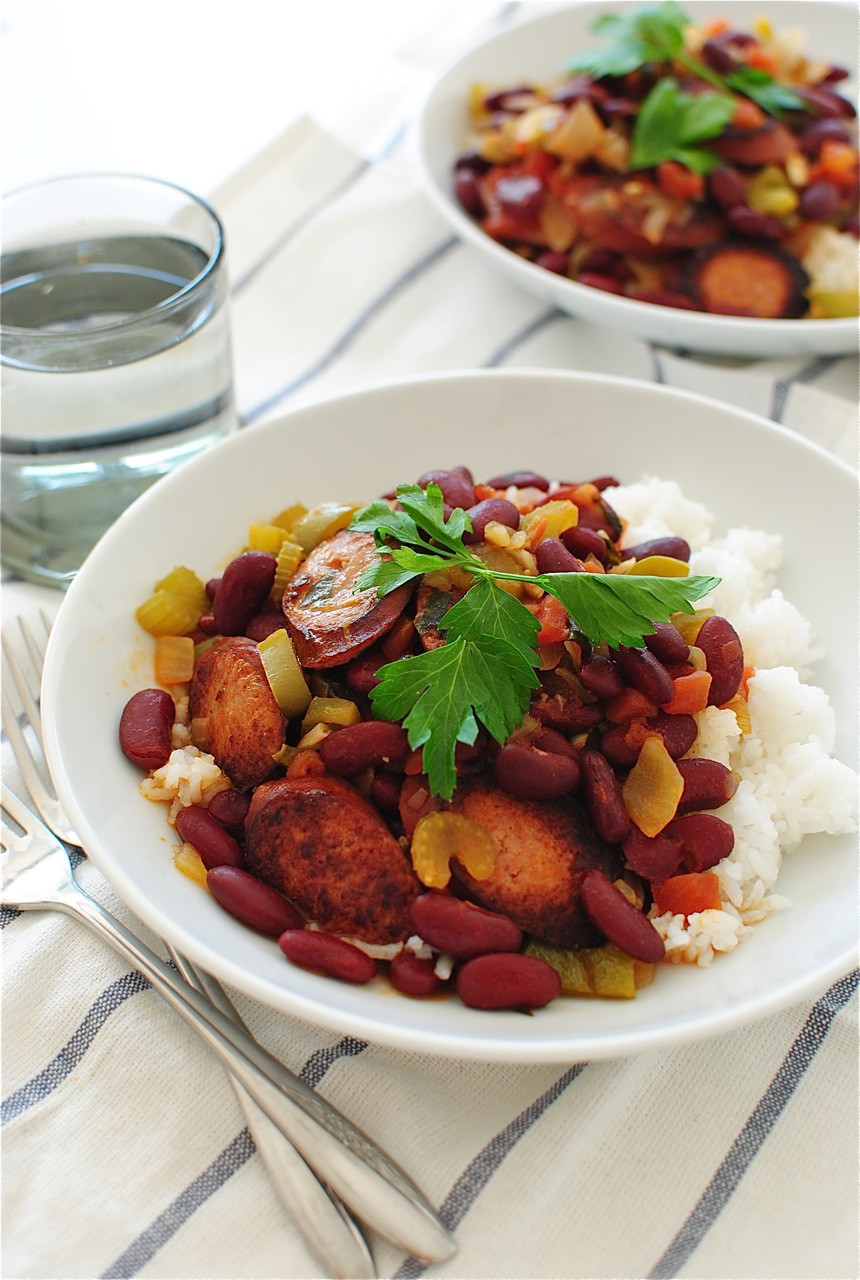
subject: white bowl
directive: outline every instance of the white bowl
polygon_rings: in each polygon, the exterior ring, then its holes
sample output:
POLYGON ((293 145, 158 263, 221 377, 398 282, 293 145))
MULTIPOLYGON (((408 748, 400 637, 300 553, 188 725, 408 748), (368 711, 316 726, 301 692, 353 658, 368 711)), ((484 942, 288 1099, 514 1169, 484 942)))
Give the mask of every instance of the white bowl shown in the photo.
POLYGON ((121 754, 116 736, 121 710, 134 690, 152 685, 152 644, 135 623, 134 612, 163 574, 181 562, 209 577, 242 547, 249 524, 295 501, 367 501, 431 468, 468 464, 480 476, 523 467, 570 478, 612 473, 629 482, 649 473, 671 478, 715 513, 719 532, 738 524, 784 534, 783 592, 810 618, 829 652, 816 674, 840 713, 838 754, 853 763, 856 704, 856 480, 847 467, 784 429, 704 398, 622 378, 530 371, 485 371, 424 377, 347 395, 241 432, 157 483, 120 518, 88 558, 61 606, 47 656, 43 698, 49 759, 62 798, 92 858, 137 916, 222 980, 274 1007, 331 1029, 410 1050, 502 1061, 563 1061, 625 1054, 721 1031, 770 1012, 817 989, 849 968, 856 935, 856 839, 811 837, 787 859, 779 887, 795 904, 759 925, 750 940, 706 969, 667 965, 631 1003, 560 999, 534 1016, 471 1011, 454 999, 415 1001, 394 993, 385 982, 358 989, 288 965, 275 943, 239 925, 173 866, 165 808, 139 796, 140 773, 121 754))
MULTIPOLYGON (((858 319, 770 320, 709 314, 645 303, 585 286, 537 266, 493 240, 462 210, 452 193, 453 165, 462 150, 468 127, 467 105, 470 86, 477 82, 500 87, 521 83, 545 83, 562 73, 566 60, 578 51, 601 42, 589 29, 597 14, 633 6, 603 2, 556 6, 551 12, 516 25, 472 48, 438 77, 418 110, 412 137, 417 166, 431 199, 456 233, 513 282, 568 314, 662 345, 726 355, 798 357, 823 354, 857 353, 858 319)), ((857 65, 857 6, 824 0, 778 0, 766 6, 766 16, 777 30, 805 29, 810 54, 847 68, 852 76, 839 90, 856 101, 857 65)), ((723 16, 743 27, 760 16, 760 7, 746 0, 696 0, 693 16, 698 23, 711 16, 723 16)))

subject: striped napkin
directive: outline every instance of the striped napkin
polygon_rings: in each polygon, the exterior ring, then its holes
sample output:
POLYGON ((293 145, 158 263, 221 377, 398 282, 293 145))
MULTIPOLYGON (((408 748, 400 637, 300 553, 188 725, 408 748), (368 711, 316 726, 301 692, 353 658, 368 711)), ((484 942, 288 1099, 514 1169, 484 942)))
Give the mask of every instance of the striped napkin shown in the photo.
MULTIPOLYGON (((612 1061, 527 1066, 451 1061, 381 1047, 318 1029, 237 995, 237 1006, 259 1040, 368 1132, 415 1177, 456 1235, 459 1251, 448 1263, 426 1268, 377 1238, 372 1241, 379 1277, 806 1277, 840 1280, 858 1276, 858 971, 792 1008, 717 1038, 612 1061)), ((535 366, 617 373, 709 394, 775 419, 855 464, 858 361, 848 358, 801 361, 704 359, 595 329, 521 293, 453 239, 416 182, 404 133, 407 93, 451 48, 427 38, 408 50, 355 139, 356 121, 335 131, 303 118, 212 196, 228 227, 238 404, 247 428, 314 400, 411 373, 472 367, 535 366)), ((279 1279, 325 1274, 276 1198, 221 1068, 139 975, 77 924, 57 914, 3 912, 3 1276, 279 1279)), ((56 612, 56 594, 5 579, 3 619, 41 604, 56 612)), ((158 948, 89 863, 81 859, 77 874, 90 893, 158 948)), ((3 740, 4 772, 15 782, 16 770, 3 740)))

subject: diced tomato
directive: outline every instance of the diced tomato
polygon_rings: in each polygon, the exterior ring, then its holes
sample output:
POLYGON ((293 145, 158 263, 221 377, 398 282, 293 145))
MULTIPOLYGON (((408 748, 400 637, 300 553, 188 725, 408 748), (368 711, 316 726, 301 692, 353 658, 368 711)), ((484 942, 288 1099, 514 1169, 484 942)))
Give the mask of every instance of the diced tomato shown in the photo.
POLYGON ((751 43, 745 50, 743 56, 745 61, 750 67, 767 72, 771 76, 776 77, 776 63, 772 54, 760 45, 751 43))
POLYGON ((858 151, 852 144, 834 139, 826 139, 822 145, 817 168, 824 177, 842 189, 852 189, 857 182, 858 172, 858 151))
POLYGON ((606 703, 606 717, 611 723, 622 724, 637 718, 647 719, 656 715, 658 709, 654 703, 638 690, 632 687, 627 688, 606 703))
POLYGON ((738 129, 753 130, 761 127, 766 122, 766 114, 750 99, 740 97, 737 101, 731 120, 731 125, 738 129))
POLYGON ((672 699, 661 708, 669 714, 694 714, 704 710, 707 705, 712 677, 707 671, 696 670, 673 679, 674 691, 672 699))
POLYGON ((538 645, 543 646, 560 643, 568 638, 570 624, 567 612, 559 600, 547 592, 540 600, 535 615, 541 627, 537 637, 538 645))
POLYGON ((541 243, 543 237, 536 219, 528 222, 523 220, 516 219, 502 210, 498 210, 487 215, 481 223, 482 228, 491 238, 501 241, 525 241, 531 243, 541 243))
POLYGON ((538 147, 530 147, 522 160, 522 169, 525 174, 535 177, 544 182, 549 178, 556 168, 558 163, 557 159, 549 153, 538 147))
POLYGON ((665 196, 682 200, 697 200, 702 198, 705 190, 704 178, 677 161, 669 160, 661 163, 656 167, 658 186, 665 196))
POLYGON ((503 492, 490 486, 478 483, 475 487, 475 498, 477 502, 493 497, 504 496, 503 492))
POLYGON ((662 882, 652 882, 652 893, 658 910, 662 915, 668 912, 686 917, 710 909, 719 909, 721 905, 718 876, 712 872, 691 872, 672 877, 662 882))

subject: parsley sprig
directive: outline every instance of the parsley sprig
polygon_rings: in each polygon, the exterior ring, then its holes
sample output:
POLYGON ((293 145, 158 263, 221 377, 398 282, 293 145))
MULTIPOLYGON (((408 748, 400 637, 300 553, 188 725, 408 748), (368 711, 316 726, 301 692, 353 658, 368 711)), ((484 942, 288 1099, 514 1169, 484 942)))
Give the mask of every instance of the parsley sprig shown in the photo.
POLYGON ((380 681, 370 695, 375 712, 383 718, 403 722, 412 749, 423 748, 424 767, 433 793, 450 800, 456 783, 454 756, 457 743, 473 744, 481 724, 501 745, 522 721, 538 683, 537 621, 528 608, 499 585, 500 579, 536 584, 561 601, 577 628, 592 644, 641 646, 657 621, 667 621, 674 611, 692 612, 692 603, 709 592, 720 580, 712 577, 663 578, 617 574, 557 573, 532 576, 489 568, 463 541, 463 534, 471 529, 471 519, 458 507, 446 519, 442 492, 432 482, 425 491, 415 484, 397 487, 398 508, 381 499, 358 511, 350 528, 372 533, 384 557, 358 580, 360 589, 374 587, 379 597, 427 573, 454 568, 467 571, 474 583, 440 620, 447 640, 441 647, 394 661, 376 670, 380 681))
POLYGON ((713 70, 708 64, 686 51, 683 30, 692 22, 675 0, 666 0, 658 4, 646 4, 622 13, 604 13, 593 23, 592 30, 609 38, 605 46, 576 55, 567 62, 570 71, 588 72, 597 78, 626 75, 648 63, 681 67, 715 88, 694 94, 683 92, 671 75, 660 80, 646 97, 638 114, 632 137, 631 168, 648 168, 667 160, 676 159, 695 172, 705 174, 720 161, 714 152, 700 144, 721 134, 730 121, 735 107, 734 94, 745 95, 769 115, 778 116, 785 111, 806 108, 800 96, 762 69, 741 65, 724 75, 713 70))

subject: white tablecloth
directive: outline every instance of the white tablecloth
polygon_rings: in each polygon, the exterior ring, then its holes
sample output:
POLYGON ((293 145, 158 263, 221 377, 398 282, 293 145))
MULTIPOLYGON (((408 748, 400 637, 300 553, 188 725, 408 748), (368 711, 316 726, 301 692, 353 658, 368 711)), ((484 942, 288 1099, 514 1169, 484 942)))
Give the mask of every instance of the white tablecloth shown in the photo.
MULTIPOLYGON (((457 1236, 458 1252, 450 1262, 426 1269, 381 1240, 372 1241, 379 1276, 510 1277, 796 1277, 843 1280, 858 1276, 858 974, 855 970, 807 1001, 738 1031, 702 1042, 619 1060, 528 1066, 439 1060, 338 1037, 239 997, 236 1003, 259 1039, 383 1145, 419 1182, 457 1236)), ((409 87, 450 49, 429 39, 407 50, 389 85, 363 117, 360 151, 346 128, 339 138, 303 118, 212 196, 229 234, 238 401, 247 428, 308 402, 402 374, 479 366, 537 366, 605 371, 702 391, 773 418, 855 463, 858 362, 853 358, 794 361, 707 360, 608 334, 552 310, 500 279, 449 233, 417 184, 402 131, 409 87)), ((310 1277, 324 1274, 274 1195, 221 1068, 139 976, 77 924, 55 914, 4 914, 3 1113, 4 1277, 310 1277)), ((6 579, 3 592, 4 619, 43 602, 54 613, 57 595, 6 579)), ((86 889, 148 937, 86 861, 77 871, 86 889)), ((4 767, 14 773, 4 741, 4 767)))

